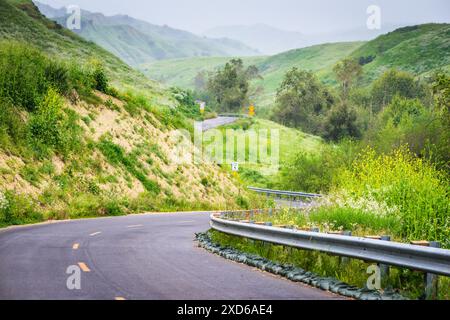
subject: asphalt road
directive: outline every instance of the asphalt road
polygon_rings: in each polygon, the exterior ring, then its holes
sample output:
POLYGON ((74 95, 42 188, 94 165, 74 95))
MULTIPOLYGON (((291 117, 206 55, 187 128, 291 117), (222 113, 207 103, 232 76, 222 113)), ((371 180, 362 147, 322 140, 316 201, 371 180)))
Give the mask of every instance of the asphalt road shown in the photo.
POLYGON ((197 247, 193 240, 195 232, 206 231, 209 227, 209 215, 205 213, 179 213, 175 214, 154 214, 70 221, 0 231, 0 299, 99 299, 103 300, 116 299, 167 299, 171 300, 180 299, 194 300, 199 299, 339 299, 338 296, 283 279, 222 258, 197 247), (69 266, 79 266, 81 290, 68 290, 66 283, 71 274, 65 274, 69 266))
POLYGON ((218 127, 236 122, 236 121, 240 119, 237 117, 216 117, 218 118, 209 119, 202 122, 202 126, 203 131, 205 131, 213 129, 218 127))

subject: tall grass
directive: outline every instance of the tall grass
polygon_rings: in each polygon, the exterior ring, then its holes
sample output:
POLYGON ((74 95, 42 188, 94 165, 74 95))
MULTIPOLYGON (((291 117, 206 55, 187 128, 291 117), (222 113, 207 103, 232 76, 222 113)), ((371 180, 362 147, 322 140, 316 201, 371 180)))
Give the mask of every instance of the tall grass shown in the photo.
POLYGON ((389 154, 377 155, 373 150, 369 149, 360 155, 354 162, 351 168, 342 170, 337 179, 338 189, 344 190, 354 198, 371 198, 392 208, 397 208, 394 214, 399 217, 399 235, 406 240, 427 240, 441 241, 445 247, 450 247, 450 223, 448 186, 449 180, 445 173, 436 169, 434 165, 423 159, 415 157, 405 146, 389 154))

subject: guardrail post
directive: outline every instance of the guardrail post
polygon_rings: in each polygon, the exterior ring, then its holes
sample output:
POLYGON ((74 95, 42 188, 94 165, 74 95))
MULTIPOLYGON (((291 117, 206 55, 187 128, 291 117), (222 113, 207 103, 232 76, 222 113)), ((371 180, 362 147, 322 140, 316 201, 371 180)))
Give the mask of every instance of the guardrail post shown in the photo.
MULTIPOLYGON (((426 273, 425 276, 425 299, 428 300, 433 299, 434 301, 437 297, 438 293, 438 275, 430 273, 426 273)), ((429 242, 429 247, 437 248, 441 247, 439 242, 429 242)))
MULTIPOLYGON (((379 264, 381 280, 382 282, 386 280, 387 277, 389 277, 390 271, 390 266, 386 264, 379 264)), ((389 236, 381 236, 380 240, 385 241, 391 241, 391 237, 389 236)))
MULTIPOLYGON (((351 260, 347 257, 340 257, 340 264, 342 265, 349 264, 347 263, 351 260)), ((343 231, 342 235, 347 236, 352 236, 352 232, 350 231, 343 231)))
POLYGON ((314 232, 319 233, 320 231, 320 229, 316 227, 315 228, 311 228, 311 232, 314 232))

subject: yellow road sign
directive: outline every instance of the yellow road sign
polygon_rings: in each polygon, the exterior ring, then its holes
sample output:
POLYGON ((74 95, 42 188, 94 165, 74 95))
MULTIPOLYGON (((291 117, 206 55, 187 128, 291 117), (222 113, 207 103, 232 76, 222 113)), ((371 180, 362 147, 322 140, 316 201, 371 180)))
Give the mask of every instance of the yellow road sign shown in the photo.
POLYGON ((250 105, 249 110, 249 116, 251 117, 255 116, 255 109, 254 105, 250 105))

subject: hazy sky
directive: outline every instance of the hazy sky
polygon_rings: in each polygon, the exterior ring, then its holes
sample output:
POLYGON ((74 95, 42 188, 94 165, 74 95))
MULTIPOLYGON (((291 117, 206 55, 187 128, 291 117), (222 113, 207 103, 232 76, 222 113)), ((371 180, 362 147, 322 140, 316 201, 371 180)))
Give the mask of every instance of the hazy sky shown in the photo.
POLYGON ((336 30, 342 30, 365 27, 367 18, 366 10, 368 6, 374 4, 380 6, 382 15, 382 24, 404 24, 434 22, 450 22, 450 0, 313 0, 39 0, 42 2, 57 7, 75 4, 86 10, 104 13, 108 15, 119 14, 126 14, 152 23, 161 25, 166 24, 170 26, 199 33, 216 26, 231 25, 247 25, 262 23, 283 29, 299 31, 306 34, 324 33, 336 30))

